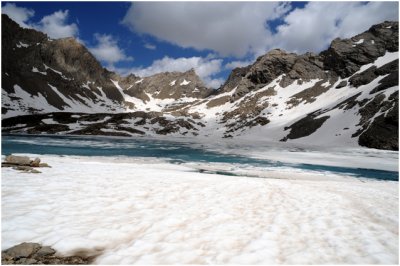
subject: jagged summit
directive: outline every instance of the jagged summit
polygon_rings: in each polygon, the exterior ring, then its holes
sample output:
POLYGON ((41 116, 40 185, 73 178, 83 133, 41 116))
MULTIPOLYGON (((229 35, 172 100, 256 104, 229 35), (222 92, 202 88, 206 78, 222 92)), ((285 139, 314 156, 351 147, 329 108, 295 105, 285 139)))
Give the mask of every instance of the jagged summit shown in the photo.
POLYGON ((146 134, 237 138, 308 143, 323 145, 363 146, 398 150, 398 22, 386 22, 373 26, 367 31, 351 38, 333 40, 328 49, 318 54, 310 53, 299 55, 279 49, 272 50, 260 57, 251 65, 233 69, 225 83, 217 90, 208 89, 192 69, 185 72, 165 72, 146 77, 139 77, 133 74, 123 77, 104 68, 84 46, 72 38, 52 40, 45 34, 29 29, 22 29, 5 15, 2 15, 2 85, 2 110, 4 130, 8 132, 116 135, 132 136, 146 134))
POLYGON ((323 59, 325 69, 334 71, 343 78, 353 74, 360 69, 361 66, 372 62, 376 60, 376 58, 383 56, 386 52, 394 52, 398 51, 398 22, 390 22, 386 21, 386 22, 373 26, 367 31, 348 39, 338 39, 333 40, 329 48, 321 53, 320 55, 323 59))
POLYGON ((151 76, 143 79, 144 84, 149 84, 164 92, 160 95, 152 95, 156 90, 147 89, 139 82, 140 78, 132 74, 127 77, 123 77, 102 67, 102 66, 86 47, 72 37, 52 40, 45 34, 31 29, 23 29, 3 13, 2 18, 3 57, 2 64, 4 73, 13 75, 3 75, 3 89, 9 93, 13 93, 15 84, 19 82, 19 86, 28 93, 37 96, 39 92, 43 92, 51 105, 56 108, 62 110, 68 109, 69 104, 58 93, 80 104, 88 106, 84 99, 89 99, 95 103, 103 101, 98 98, 104 95, 110 100, 124 106, 116 109, 107 103, 103 102, 103 111, 122 110, 134 106, 126 101, 125 93, 138 96, 140 100, 146 101, 150 97, 161 98, 172 94, 174 99, 186 96, 202 98, 208 95, 210 90, 205 87, 193 70, 182 73, 175 72, 169 75, 166 79, 188 79, 189 83, 182 90, 165 84, 165 79, 160 80, 160 75, 151 76), (119 82, 121 90, 116 87, 113 81, 119 82), (55 92, 52 87, 56 87, 59 93, 55 92))

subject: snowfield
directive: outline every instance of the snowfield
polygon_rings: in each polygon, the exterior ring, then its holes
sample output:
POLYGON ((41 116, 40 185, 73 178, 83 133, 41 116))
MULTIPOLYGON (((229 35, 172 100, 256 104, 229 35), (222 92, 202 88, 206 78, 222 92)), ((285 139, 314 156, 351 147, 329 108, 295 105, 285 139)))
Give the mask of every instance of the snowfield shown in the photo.
POLYGON ((95 264, 293 264, 398 264, 398 216, 399 200, 398 182, 363 179, 327 174, 320 176, 307 172, 287 172, 276 178, 273 172, 269 178, 255 178, 199 173, 193 165, 173 165, 161 160, 119 157, 107 158, 101 157, 41 156, 42 161, 50 164, 53 168, 41 168, 42 174, 21 173, 9 168, 2 168, 2 250, 23 242, 36 242, 54 247, 62 255, 72 255, 79 252, 96 256, 95 264))

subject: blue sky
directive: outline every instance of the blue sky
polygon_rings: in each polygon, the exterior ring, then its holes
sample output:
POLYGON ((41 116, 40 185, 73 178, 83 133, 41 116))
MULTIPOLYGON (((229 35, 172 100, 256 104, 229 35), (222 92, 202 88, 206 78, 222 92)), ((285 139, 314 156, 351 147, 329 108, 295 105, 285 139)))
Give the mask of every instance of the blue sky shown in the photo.
POLYGON ((272 48, 282 48, 288 51, 300 53, 308 51, 318 52, 326 48, 332 39, 339 37, 349 37, 366 30, 372 25, 387 20, 398 20, 398 2, 235 2, 163 2, 9 2, 2 2, 2 13, 6 13, 23 26, 37 29, 45 32, 53 38, 72 36, 80 40, 101 62, 106 67, 125 75, 132 72, 138 75, 145 76, 162 71, 184 71, 193 67, 206 84, 217 88, 226 78, 233 67, 247 65, 272 48))

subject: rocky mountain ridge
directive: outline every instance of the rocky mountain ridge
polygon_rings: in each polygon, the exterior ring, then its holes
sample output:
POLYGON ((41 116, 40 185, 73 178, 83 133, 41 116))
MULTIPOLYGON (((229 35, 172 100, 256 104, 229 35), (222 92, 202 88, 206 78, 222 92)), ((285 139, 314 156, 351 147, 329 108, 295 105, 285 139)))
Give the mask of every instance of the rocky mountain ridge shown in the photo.
POLYGON ((328 49, 319 54, 309 53, 299 55, 276 49, 257 59, 255 63, 246 67, 234 69, 223 86, 216 91, 206 88, 194 71, 162 73, 143 78, 132 75, 122 77, 103 68, 85 47, 71 38, 52 40, 42 33, 20 27, 6 16, 2 15, 2 84, 2 100, 3 132, 118 135, 123 136, 156 135, 250 138, 266 139, 274 141, 311 142, 321 145, 361 145, 374 148, 398 150, 398 22, 385 22, 371 27, 368 31, 348 39, 334 39, 328 49))
MULTIPOLYGON (((156 99, 178 99, 182 97, 203 98, 211 93, 211 89, 205 87, 193 70, 182 73, 173 72, 169 73, 162 73, 146 78, 140 78, 133 75, 122 77, 105 69, 83 45, 73 38, 67 38, 53 40, 43 33, 30 29, 21 28, 7 16, 2 14, 2 39, 3 43, 2 50, 3 55, 2 62, 2 89, 8 94, 14 94, 16 84, 26 92, 34 97, 43 96, 53 110, 68 111, 77 111, 76 106, 80 104, 84 111, 103 112, 117 111, 121 112, 139 109, 134 105, 137 101, 145 103, 152 97, 156 99), (172 83, 168 81, 171 80, 176 80, 172 83), (133 102, 129 101, 134 96, 133 102)), ((40 106, 26 106, 20 104, 17 109, 23 113, 39 113, 47 110, 40 110, 40 106)), ((12 108, 3 104, 3 116, 10 112, 12 108)))

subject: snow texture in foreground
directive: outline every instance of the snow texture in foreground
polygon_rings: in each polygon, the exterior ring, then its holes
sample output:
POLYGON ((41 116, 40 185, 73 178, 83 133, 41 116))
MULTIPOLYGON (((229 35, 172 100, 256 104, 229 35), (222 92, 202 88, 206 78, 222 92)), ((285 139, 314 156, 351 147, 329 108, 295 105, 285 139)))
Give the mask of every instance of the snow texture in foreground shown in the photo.
POLYGON ((169 164, 161 161, 121 158, 41 156, 42 160, 54 167, 41 169, 44 173, 35 175, 2 168, 2 250, 24 241, 30 241, 52 246, 65 256, 81 251, 97 255, 96 264, 156 264, 187 263, 286 264, 295 263, 300 264, 377 263, 398 264, 398 182, 357 179, 348 177, 319 180, 298 180, 295 173, 287 173, 286 179, 249 178, 197 173, 190 167, 169 164))

